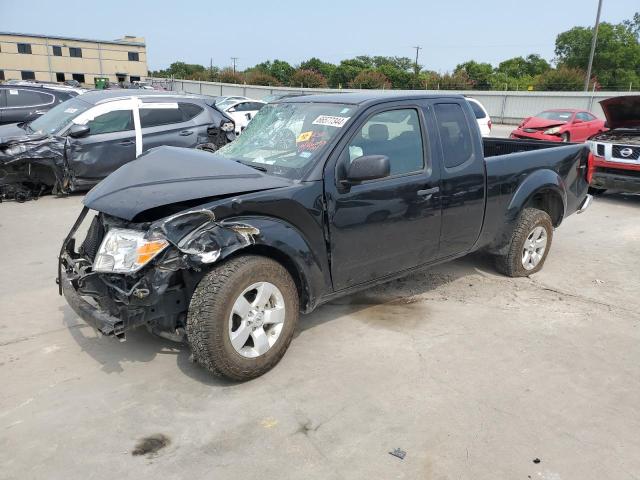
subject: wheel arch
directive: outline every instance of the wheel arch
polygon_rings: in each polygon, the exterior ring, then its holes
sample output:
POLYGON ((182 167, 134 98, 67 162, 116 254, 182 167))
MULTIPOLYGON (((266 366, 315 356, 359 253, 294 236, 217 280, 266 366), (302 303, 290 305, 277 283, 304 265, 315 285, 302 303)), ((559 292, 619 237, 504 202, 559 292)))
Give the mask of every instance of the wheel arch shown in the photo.
POLYGON ((556 172, 549 169, 543 169, 535 172, 530 175, 521 183, 512 197, 507 210, 507 217, 508 223, 514 223, 524 209, 529 207, 536 208, 546 212, 551 217, 553 226, 558 227, 564 218, 567 204, 567 197, 562 178, 556 172))

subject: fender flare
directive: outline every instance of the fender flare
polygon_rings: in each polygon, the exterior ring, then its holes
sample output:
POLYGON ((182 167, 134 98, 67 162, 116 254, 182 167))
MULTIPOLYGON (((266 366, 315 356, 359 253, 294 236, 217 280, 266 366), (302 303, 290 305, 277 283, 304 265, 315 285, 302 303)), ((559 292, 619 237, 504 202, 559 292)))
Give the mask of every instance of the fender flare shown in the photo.
POLYGON ((548 191, 552 192, 558 196, 562 203, 562 210, 558 224, 564 218, 567 207, 567 196, 564 182, 557 172, 549 169, 542 169, 534 172, 525 178, 525 179, 518 187, 512 197, 506 210, 506 221, 509 225, 516 221, 523 209, 537 193, 548 191))

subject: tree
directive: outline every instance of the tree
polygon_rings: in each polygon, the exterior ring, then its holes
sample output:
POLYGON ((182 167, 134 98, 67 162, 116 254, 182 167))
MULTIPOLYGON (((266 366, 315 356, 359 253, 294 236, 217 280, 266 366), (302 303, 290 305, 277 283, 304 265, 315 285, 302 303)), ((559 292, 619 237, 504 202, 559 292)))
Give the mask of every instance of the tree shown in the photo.
POLYGON ((291 77, 295 69, 286 61, 276 59, 272 62, 268 60, 257 65, 251 69, 259 70, 276 78, 282 85, 290 85, 291 77))
POLYGON ((547 61, 536 54, 530 54, 525 58, 518 56, 501 62, 495 72, 517 79, 528 76, 533 77, 541 74, 551 69, 550 65, 547 61))
POLYGON ((326 79, 330 78, 336 67, 335 65, 321 60, 315 57, 313 57, 308 60, 301 63, 299 68, 305 70, 310 70, 320 74, 326 79))
POLYGON ((223 83, 227 83, 240 84, 244 83, 244 78, 242 74, 237 72, 234 72, 232 68, 227 67, 220 72, 219 77, 219 81, 223 83))
POLYGON ((557 69, 550 70, 539 76, 536 85, 536 90, 557 91, 574 91, 582 89, 584 85, 585 71, 576 68, 560 67, 557 69))
POLYGON ((244 71, 245 75, 246 82, 252 85, 275 86, 279 86, 280 82, 273 76, 260 70, 252 70, 244 71))
MULTIPOLYGON (((633 19, 617 24, 604 22, 600 24, 593 65, 593 79, 605 88, 617 88, 621 87, 619 79, 623 76, 624 82, 638 80, 640 73, 640 44, 638 36, 640 32, 640 15, 636 14, 633 19)), ((593 28, 581 27, 575 27, 557 36, 555 49, 558 65, 571 69, 586 69, 590 52, 593 34, 593 28)))
POLYGON ((294 72, 291 78, 291 86, 299 86, 313 88, 320 88, 327 87, 328 83, 326 79, 323 75, 312 70, 299 69, 294 72))
POLYGON ((481 63, 471 60, 457 66, 454 71, 454 74, 464 73, 472 83, 473 86, 478 89, 490 89, 490 80, 493 73, 493 68, 491 64, 487 63, 481 63))
POLYGON ((387 89, 391 88, 391 84, 385 75, 375 70, 364 70, 359 73, 356 76, 350 83, 350 88, 369 89, 387 89))
POLYGON ((346 86, 363 70, 351 64, 347 61, 343 61, 335 68, 330 77, 330 83, 331 87, 336 88, 341 88, 346 86))

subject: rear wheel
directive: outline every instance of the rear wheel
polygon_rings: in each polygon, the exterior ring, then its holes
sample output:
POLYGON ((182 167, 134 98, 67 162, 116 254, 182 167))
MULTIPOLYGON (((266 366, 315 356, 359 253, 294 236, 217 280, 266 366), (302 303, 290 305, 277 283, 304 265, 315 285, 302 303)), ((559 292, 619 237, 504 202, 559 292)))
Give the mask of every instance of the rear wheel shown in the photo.
POLYGON ((546 212, 532 208, 526 208, 522 213, 511 236, 510 242, 506 255, 496 256, 496 268, 502 273, 511 277, 517 277, 528 276, 537 272, 542 269, 551 245, 553 234, 553 227, 551 219, 546 212))
POLYGON ((298 294, 294 281, 283 266, 269 258, 257 256, 242 256, 221 264, 202 278, 192 297, 187 318, 187 339, 192 348, 194 360, 214 374, 237 380, 247 380, 260 376, 275 366, 284 355, 292 339, 299 315, 298 294))

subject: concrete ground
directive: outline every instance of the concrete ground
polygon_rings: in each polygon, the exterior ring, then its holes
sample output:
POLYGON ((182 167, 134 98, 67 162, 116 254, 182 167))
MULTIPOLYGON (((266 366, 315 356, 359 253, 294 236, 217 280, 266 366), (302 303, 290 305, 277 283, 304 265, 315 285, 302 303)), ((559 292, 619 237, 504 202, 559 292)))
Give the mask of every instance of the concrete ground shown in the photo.
POLYGON ((640 295, 640 197, 613 195, 599 198, 585 215, 572 216, 557 230, 545 269, 531 278, 511 279, 496 274, 489 259, 474 255, 363 293, 338 300, 301 319, 297 335, 280 365, 261 378, 240 385, 216 379, 189 362, 188 348, 137 331, 124 344, 96 336, 58 296, 54 281, 58 248, 80 209, 81 197, 58 199, 49 197, 23 204, 0 204, 0 385, 0 479, 8 479, 336 479, 634 479, 640 471, 640 295), (169 444, 155 453, 133 456, 138 441, 154 435, 169 444), (403 461, 387 453, 397 447, 407 452, 403 461))

